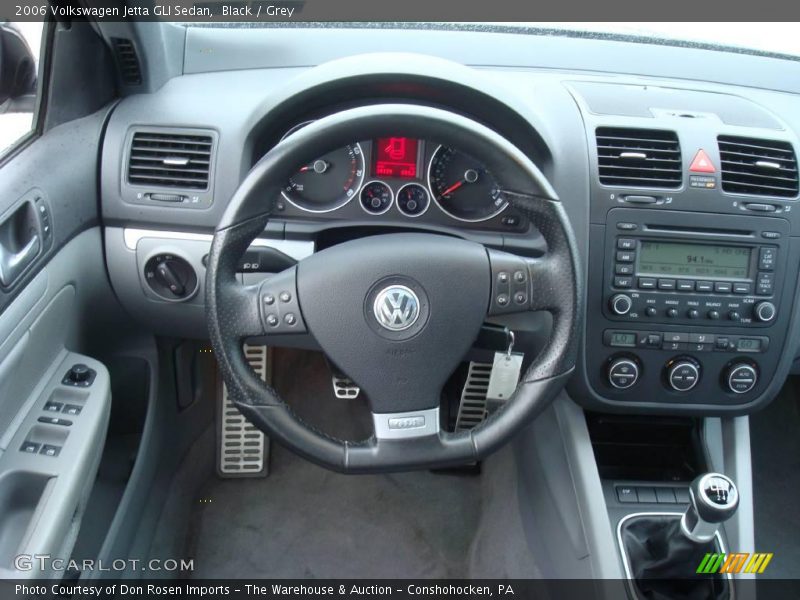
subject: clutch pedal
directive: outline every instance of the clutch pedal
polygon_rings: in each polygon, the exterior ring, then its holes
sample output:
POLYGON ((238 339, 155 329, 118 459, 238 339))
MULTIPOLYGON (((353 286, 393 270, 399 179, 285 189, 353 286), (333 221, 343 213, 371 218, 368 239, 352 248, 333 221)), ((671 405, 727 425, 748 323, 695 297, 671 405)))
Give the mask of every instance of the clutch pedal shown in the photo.
MULTIPOLYGON (((246 477, 264 477, 268 476, 269 438, 246 419, 229 399, 226 386, 223 382, 220 387, 217 465, 218 476, 225 478, 246 477)), ((261 345, 257 346, 244 345, 245 356, 250 366, 259 377, 268 384, 271 380, 271 356, 269 348, 261 345)))
POLYGON ((356 399, 360 394, 360 388, 350 379, 346 377, 340 377, 336 375, 332 375, 332 386, 335 397, 341 399, 356 399))
POLYGON ((487 417, 488 405, 487 397, 492 369, 492 363, 470 362, 467 377, 462 392, 455 427, 455 431, 469 430, 480 424, 487 417))

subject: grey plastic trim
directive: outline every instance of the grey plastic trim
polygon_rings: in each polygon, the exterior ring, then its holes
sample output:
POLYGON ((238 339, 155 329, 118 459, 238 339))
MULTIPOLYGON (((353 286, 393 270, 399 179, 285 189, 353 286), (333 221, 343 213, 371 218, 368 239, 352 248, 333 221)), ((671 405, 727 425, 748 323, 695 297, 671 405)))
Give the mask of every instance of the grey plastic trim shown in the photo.
POLYGON ((431 409, 419 411, 396 413, 372 413, 375 434, 376 438, 393 440, 414 438, 435 435, 439 432, 439 407, 431 409))
MULTIPOLYGON (((170 240, 201 241, 211 243, 214 235, 186 232, 153 230, 125 228, 123 234, 126 247, 131 250, 136 250, 138 242, 142 239, 148 238, 170 240)), ((255 247, 273 248, 299 261, 313 254, 315 245, 313 241, 293 240, 278 240, 258 238, 251 245, 255 247)))

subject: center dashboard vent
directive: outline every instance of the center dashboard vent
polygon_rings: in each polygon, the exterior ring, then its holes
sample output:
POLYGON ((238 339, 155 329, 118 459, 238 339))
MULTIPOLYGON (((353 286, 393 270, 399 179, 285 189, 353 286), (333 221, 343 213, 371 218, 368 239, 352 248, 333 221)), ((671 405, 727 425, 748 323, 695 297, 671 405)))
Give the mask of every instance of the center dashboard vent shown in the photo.
POLYGON ((798 174, 796 157, 792 145, 784 141, 728 136, 718 136, 722 175, 722 188, 724 192, 761 196, 795 197, 798 193, 798 174))
POLYGON ((648 188, 679 188, 682 183, 682 165, 680 145, 676 133, 671 131, 608 127, 601 127, 596 130, 599 176, 600 181, 603 185, 648 188))
POLYGON ((213 140, 210 135, 203 135, 141 131, 134 133, 130 148, 127 177, 130 184, 197 190, 204 190, 208 188, 213 140))

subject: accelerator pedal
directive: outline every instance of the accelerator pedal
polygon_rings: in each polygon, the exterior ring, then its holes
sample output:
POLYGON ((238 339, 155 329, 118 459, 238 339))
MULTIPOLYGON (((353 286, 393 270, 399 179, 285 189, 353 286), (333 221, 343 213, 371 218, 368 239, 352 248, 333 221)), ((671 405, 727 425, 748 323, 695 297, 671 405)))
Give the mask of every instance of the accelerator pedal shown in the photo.
MULTIPOLYGON (((251 478, 268 476, 269 439, 246 419, 229 399, 226 386, 222 382, 219 396, 218 443, 218 452, 217 471, 219 476, 225 478, 251 477, 251 478)), ((245 345, 244 350, 247 361, 256 374, 267 383, 271 383, 271 355, 268 347, 261 345, 255 346, 245 345)))
POLYGON ((462 392, 455 427, 456 431, 470 430, 480 424, 486 417, 488 412, 487 403, 487 395, 492 367, 491 363, 470 362, 467 377, 462 392))

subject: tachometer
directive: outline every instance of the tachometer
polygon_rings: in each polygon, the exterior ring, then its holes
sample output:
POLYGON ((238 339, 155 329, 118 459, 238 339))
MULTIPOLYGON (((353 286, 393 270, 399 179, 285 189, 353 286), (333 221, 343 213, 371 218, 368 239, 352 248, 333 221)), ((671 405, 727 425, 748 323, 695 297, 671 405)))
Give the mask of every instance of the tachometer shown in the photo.
MULTIPOLYGON (((303 166, 299 170, 289 181, 282 191, 283 196, 291 203, 301 209, 317 213, 328 212, 342 207, 356 196, 364 178, 365 171, 363 153, 360 145, 356 143, 330 152, 303 166)), ((303 123, 289 131, 285 137, 308 123, 303 123)))
POLYGON ((428 181, 434 200, 441 209, 449 215, 461 221, 474 222, 490 219, 504 210, 507 204, 496 181, 483 165, 466 155, 444 146, 439 146, 432 156, 428 171, 428 181))

